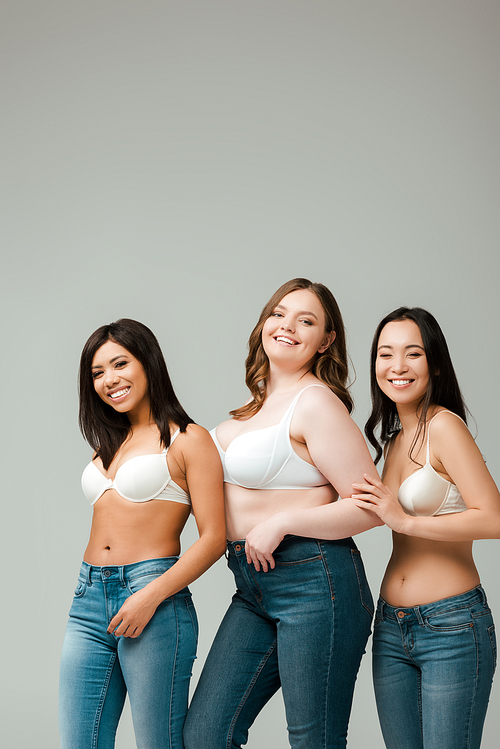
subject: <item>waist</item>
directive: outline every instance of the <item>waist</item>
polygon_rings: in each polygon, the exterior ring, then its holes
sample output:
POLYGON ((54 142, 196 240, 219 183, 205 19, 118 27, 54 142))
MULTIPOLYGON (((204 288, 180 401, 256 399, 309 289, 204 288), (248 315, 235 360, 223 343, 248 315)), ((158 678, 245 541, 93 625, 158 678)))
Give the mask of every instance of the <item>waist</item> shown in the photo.
POLYGON ((226 511, 226 519, 228 538, 234 540, 245 538, 256 525, 267 520, 274 514, 291 510, 308 509, 327 504, 337 499, 337 495, 330 483, 324 486, 299 490, 287 490, 271 489, 265 490, 247 489, 239 486, 225 483, 224 488, 226 511))
POLYGON ((455 609, 481 604, 484 608, 488 608, 486 596, 481 584, 472 589, 456 595, 440 599, 429 603, 408 607, 389 605, 381 596, 378 601, 376 617, 379 620, 390 619, 401 622, 403 619, 405 623, 415 623, 424 624, 427 617, 443 612, 449 611, 455 609))
POLYGON ((123 584, 137 577, 141 577, 148 574, 155 575, 162 574, 173 566, 178 560, 178 556, 170 556, 150 559, 123 565, 105 565, 103 566, 93 565, 83 561, 80 570, 80 577, 90 584, 94 582, 119 582, 123 584))

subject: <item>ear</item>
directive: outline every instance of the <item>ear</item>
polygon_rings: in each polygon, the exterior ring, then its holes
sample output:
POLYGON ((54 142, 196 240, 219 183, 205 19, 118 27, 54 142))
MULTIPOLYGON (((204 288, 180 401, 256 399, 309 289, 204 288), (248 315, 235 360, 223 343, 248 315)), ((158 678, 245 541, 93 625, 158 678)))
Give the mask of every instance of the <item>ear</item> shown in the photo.
POLYGON ((337 332, 333 331, 332 332, 327 334, 324 339, 323 342, 318 350, 318 353, 321 354, 325 352, 334 341, 336 337, 336 333, 337 332))

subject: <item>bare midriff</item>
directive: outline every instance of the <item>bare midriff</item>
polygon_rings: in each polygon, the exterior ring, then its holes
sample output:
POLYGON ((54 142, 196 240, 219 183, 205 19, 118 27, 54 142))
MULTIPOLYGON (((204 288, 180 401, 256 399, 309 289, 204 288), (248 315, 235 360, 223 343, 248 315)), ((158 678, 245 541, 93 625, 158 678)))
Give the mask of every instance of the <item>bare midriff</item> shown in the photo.
POLYGON ((122 565, 162 557, 176 556, 180 554, 180 535, 190 512, 190 506, 170 501, 154 500, 143 502, 131 502, 122 498, 115 490, 109 489, 95 503, 89 542, 84 555, 84 560, 93 566, 122 565))
POLYGON ((463 593, 477 586, 480 581, 472 556, 472 542, 440 542, 399 534, 393 532, 393 551, 382 582, 381 595, 386 602, 393 606, 409 607, 421 605, 463 593))
POLYGON ((267 520, 273 515, 277 513, 291 510, 306 509, 328 504, 336 500, 338 495, 330 484, 318 487, 301 489, 249 489, 236 485, 224 483, 225 495, 227 534, 230 541, 242 540, 258 524, 267 520))

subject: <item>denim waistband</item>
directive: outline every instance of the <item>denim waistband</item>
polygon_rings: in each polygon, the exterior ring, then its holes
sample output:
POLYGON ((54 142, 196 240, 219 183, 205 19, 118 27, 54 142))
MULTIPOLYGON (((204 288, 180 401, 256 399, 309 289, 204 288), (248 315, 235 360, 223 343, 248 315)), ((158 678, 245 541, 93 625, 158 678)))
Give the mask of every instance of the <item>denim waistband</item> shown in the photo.
POLYGON ((172 557, 155 558, 125 565, 117 565, 95 566, 83 561, 80 571, 80 576, 89 584, 99 581, 107 582, 118 581, 123 585, 127 581, 146 574, 160 574, 164 572, 168 569, 178 560, 178 556, 170 556, 172 557))
POLYGON ((481 585, 458 595, 441 599, 430 603, 411 607, 394 607, 386 602, 380 596, 377 607, 377 617, 381 619, 392 619, 398 621, 404 620, 409 623, 412 620, 417 621, 422 624, 424 619, 437 613, 447 611, 480 603, 487 607, 487 602, 486 595, 481 585))
MULTIPOLYGON (((305 548, 309 547, 318 551, 318 544, 329 545, 345 546, 349 548, 356 549, 356 545, 351 537, 332 541, 292 535, 286 535, 278 546, 275 551, 283 549, 290 545, 301 546, 305 548)), ((245 539, 233 541, 227 541, 227 553, 238 556, 245 553, 245 539)))

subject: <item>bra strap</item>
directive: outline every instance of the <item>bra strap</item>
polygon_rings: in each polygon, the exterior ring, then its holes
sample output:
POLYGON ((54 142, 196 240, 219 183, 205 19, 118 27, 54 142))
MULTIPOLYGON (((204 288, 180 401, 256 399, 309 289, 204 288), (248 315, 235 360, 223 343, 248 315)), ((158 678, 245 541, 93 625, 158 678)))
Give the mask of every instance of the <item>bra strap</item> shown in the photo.
MULTIPOLYGON (((169 447, 170 447, 180 432, 180 428, 178 428, 175 433, 171 436, 170 444, 169 447)), ((162 454, 166 454, 169 448, 164 448, 164 451, 163 449, 162 454)))
POLYGON ((314 383, 307 386, 297 393, 292 402, 289 406, 283 417, 279 425, 280 429, 283 425, 287 432, 289 432, 289 428, 297 402, 304 391, 312 387, 321 387, 325 389, 330 389, 323 385, 318 383, 314 383))

